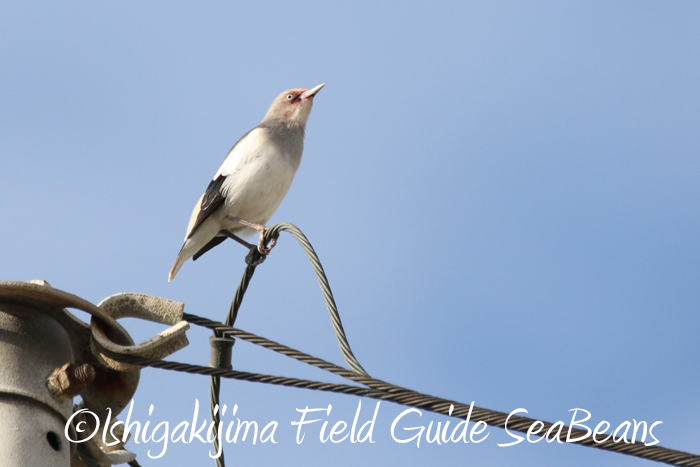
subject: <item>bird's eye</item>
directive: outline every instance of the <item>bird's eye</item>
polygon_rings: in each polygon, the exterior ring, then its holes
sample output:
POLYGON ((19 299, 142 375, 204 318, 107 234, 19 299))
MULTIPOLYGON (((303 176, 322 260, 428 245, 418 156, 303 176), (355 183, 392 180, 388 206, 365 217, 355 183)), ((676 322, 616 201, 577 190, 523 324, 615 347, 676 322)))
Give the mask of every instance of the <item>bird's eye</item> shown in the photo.
POLYGON ((286 97, 287 100, 292 100, 294 97, 294 95, 290 93, 290 95, 289 93, 286 97))

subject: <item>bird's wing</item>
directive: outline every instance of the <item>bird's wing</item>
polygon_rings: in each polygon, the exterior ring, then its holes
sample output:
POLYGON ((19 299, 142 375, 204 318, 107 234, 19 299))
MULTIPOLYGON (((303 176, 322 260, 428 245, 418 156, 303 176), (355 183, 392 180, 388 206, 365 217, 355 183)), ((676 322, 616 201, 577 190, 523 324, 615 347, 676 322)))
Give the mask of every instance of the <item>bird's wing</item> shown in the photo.
POLYGON ((187 230, 186 239, 190 237, 196 228, 214 212, 220 205, 224 203, 226 197, 222 188, 226 180, 230 177, 235 177, 237 172, 252 160, 254 159, 263 143, 265 130, 264 128, 256 127, 247 133, 233 146, 203 195, 197 203, 192 214, 187 230))

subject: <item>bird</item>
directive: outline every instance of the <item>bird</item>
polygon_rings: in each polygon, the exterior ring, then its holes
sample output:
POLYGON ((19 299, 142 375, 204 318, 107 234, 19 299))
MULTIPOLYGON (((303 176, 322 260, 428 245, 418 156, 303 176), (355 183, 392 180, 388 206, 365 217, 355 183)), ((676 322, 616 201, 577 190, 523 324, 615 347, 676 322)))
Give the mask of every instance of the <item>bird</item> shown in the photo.
POLYGON ((300 88, 291 89, 282 93, 274 99, 261 123, 245 134, 235 143, 194 208, 187 229, 184 243, 169 274, 168 281, 172 281, 184 263, 191 257, 195 260, 203 254, 230 237, 249 247, 254 247, 242 239, 259 232, 258 250, 265 256, 270 251, 264 247, 265 224, 278 208, 288 191, 301 161, 306 125, 312 108, 314 97, 327 83, 323 83, 310 89, 300 88))

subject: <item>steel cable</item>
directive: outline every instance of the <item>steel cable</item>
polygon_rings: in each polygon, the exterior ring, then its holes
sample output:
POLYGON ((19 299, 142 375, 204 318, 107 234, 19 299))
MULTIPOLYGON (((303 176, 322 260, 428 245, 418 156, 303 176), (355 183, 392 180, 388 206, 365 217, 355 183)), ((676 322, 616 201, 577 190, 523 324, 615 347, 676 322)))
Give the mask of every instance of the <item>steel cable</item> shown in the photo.
POLYGON ((279 232, 285 231, 291 234, 297 241, 304 251, 311 264, 320 286, 327 307, 340 349, 346 362, 350 368, 359 373, 367 374, 364 369, 354 355, 349 345, 331 289, 322 265, 316 253, 311 244, 306 237, 297 227, 290 223, 284 222, 280 222, 270 227, 266 233, 266 240, 269 241, 279 236, 279 232))
MULTIPOLYGON (((215 368, 178 362, 148 359, 136 356, 119 354, 101 349, 110 358, 126 363, 194 374, 216 376, 223 378, 308 389, 367 397, 383 401, 388 401, 445 415, 463 420, 468 417, 473 423, 482 421, 488 425, 505 428, 507 422, 508 430, 526 433, 537 420, 525 417, 511 416, 505 413, 477 407, 412 391, 377 380, 384 385, 388 386, 387 390, 370 389, 354 386, 278 376, 215 368)), ((658 446, 646 446, 642 443, 637 442, 626 444, 609 440, 598 443, 593 440, 586 431, 569 427, 560 423, 555 424, 539 421, 543 426, 538 433, 546 432, 557 424, 562 428, 552 431, 552 438, 560 442, 566 442, 567 433, 575 439, 567 442, 620 453, 673 465, 689 467, 700 467, 700 456, 658 446)))
MULTIPOLYGON (((230 307, 225 324, 187 313, 182 316, 186 321, 212 330, 217 337, 236 337, 314 366, 363 385, 368 388, 300 379, 217 368, 117 354, 103 350, 110 357, 127 363, 195 374, 212 376, 211 391, 211 403, 212 419, 218 427, 220 416, 214 407, 219 406, 220 378, 224 378, 353 395, 393 402, 430 411, 441 414, 503 428, 526 433, 537 420, 508 414, 423 394, 370 377, 354 356, 344 331, 331 289, 320 261, 309 241, 299 229, 291 224, 282 222, 274 225, 266 231, 265 244, 278 237, 281 231, 286 231, 294 237, 307 255, 321 288, 341 352, 350 370, 259 336, 233 327, 245 293, 261 256, 255 249, 251 254, 253 259, 247 266, 230 307)), ((700 456, 656 446, 646 446, 641 442, 623 443, 611 441, 596 442, 586 431, 569 427, 560 422, 556 424, 539 421, 543 426, 537 433, 552 431, 553 438, 560 442, 572 437, 571 443, 612 451, 678 466, 700 467, 700 456)), ((224 467, 223 452, 217 460, 217 467, 224 467)), ((218 437, 214 436, 215 453, 218 448, 218 437)))
MULTIPOLYGON (((321 289, 339 347, 348 366, 357 372, 367 374, 353 353, 348 342, 332 292, 323 267, 314 249, 304 234, 292 223, 282 222, 273 225, 265 231, 265 244, 266 248, 271 242, 276 242, 280 232, 285 231, 291 234, 297 241, 309 259, 321 289)), ((245 293, 257 266, 263 262, 264 258, 255 247, 246 260, 247 265, 229 309, 225 323, 230 326, 234 324, 245 293)), ((212 376, 210 387, 210 408, 212 420, 217 426, 220 419, 217 409, 220 397, 220 381, 218 376, 212 376)), ((224 451, 215 459, 217 467, 225 467, 224 451)), ((213 442, 214 452, 218 452, 220 440, 216 436, 213 442)), ((222 337, 215 331, 215 336, 222 337)))
MULTIPOLYGON (((246 268, 240 282, 231 304, 225 321, 227 326, 233 326, 237 317, 243 298, 255 271, 257 261, 252 261, 246 268)), ((215 375, 211 377, 210 390, 210 406, 211 418, 215 426, 219 426, 220 417, 220 413, 218 409, 220 398, 220 377, 215 375)), ((225 467, 225 459, 223 449, 221 449, 221 454, 215 459, 216 467, 225 467)), ((219 452, 221 440, 219 438, 219 434, 213 437, 213 448, 215 453, 219 452)), ((260 255, 257 251, 252 252, 254 259, 259 259, 260 255)), ((214 330, 215 337, 224 337, 224 334, 214 330)))

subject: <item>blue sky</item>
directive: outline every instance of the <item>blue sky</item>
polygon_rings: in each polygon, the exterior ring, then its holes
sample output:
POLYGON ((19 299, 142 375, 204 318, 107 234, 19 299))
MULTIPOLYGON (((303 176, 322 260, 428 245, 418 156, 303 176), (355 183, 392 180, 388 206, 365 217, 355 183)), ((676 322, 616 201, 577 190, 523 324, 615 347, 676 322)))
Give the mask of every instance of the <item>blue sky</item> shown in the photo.
MULTIPOLYGON (((304 158, 291 190, 273 219, 298 225, 314 244, 328 274, 353 350, 370 375, 427 393, 506 412, 524 407, 534 419, 569 422, 573 407, 591 411, 592 422, 663 421, 654 431, 663 446, 700 453, 697 356, 700 297, 700 109, 700 4, 690 1, 298 2, 5 2, 0 5, 0 208, 4 220, 0 235, 0 278, 10 280, 41 279, 96 303, 117 292, 136 291, 183 301, 187 311, 222 320, 244 267, 242 248, 230 241, 183 268, 171 284, 165 279, 182 242, 191 209, 233 143, 261 120, 273 98, 285 89, 329 83, 318 95, 308 125, 304 158)), ((372 444, 321 444, 311 428, 303 444, 294 443, 296 408, 334 406, 330 419, 353 419, 356 398, 226 381, 221 398, 244 419, 280 422, 276 445, 244 443, 226 446, 230 465, 358 465, 640 465, 652 463, 582 447, 539 443, 497 447, 511 438, 496 428, 484 443, 460 445, 397 444, 388 429, 402 407, 382 403, 372 444)), ((296 243, 287 235, 256 273, 237 323, 240 327, 338 363, 342 362, 315 278, 296 243)), ((133 411, 139 421, 191 420, 195 398, 206 405, 209 379, 148 369, 143 372, 133 411)), ((233 351, 234 369, 332 381, 336 379, 239 341, 233 351)), ((143 465, 208 465, 208 446, 173 444, 161 460, 148 459, 145 451, 158 445, 128 443, 143 465)), ((171 358, 201 364, 208 362, 207 331, 191 329, 190 346, 171 358)), ((125 324, 137 341, 150 337, 162 327, 128 320, 125 324)), ((448 419, 423 413, 426 423, 448 419)))

